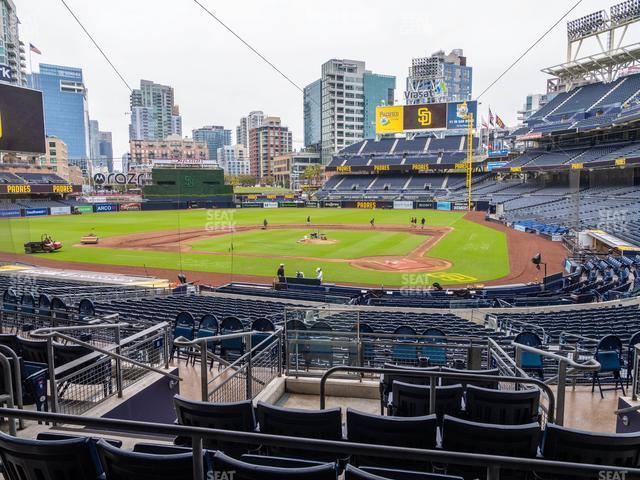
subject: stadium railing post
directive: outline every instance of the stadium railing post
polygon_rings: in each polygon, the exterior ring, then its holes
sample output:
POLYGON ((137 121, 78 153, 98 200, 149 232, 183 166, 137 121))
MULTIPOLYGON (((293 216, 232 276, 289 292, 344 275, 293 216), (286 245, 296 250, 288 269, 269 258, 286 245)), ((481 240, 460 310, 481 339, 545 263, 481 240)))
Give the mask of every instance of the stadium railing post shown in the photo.
POLYGON ((487 480, 499 480, 500 478, 500 466, 495 465, 491 465, 487 467, 487 480))
POLYGON ((430 384, 429 399, 430 403, 429 406, 430 414, 435 414, 436 412, 436 386, 437 380, 434 376, 430 380, 430 384))
POLYGON ((248 334, 245 338, 246 344, 246 351, 249 352, 247 356, 246 371, 246 400, 252 400, 252 340, 252 336, 248 334))
POLYGON ((198 348, 200 348, 200 352, 201 374, 201 394, 203 402, 209 402, 208 383, 208 374, 207 343, 204 341, 198 344, 198 348))
MULTIPOLYGON (((123 398, 123 387, 122 364, 122 360, 116 356, 115 362, 116 366, 116 385, 118 398, 123 398)), ((121 344, 120 327, 118 324, 115 329, 116 354, 121 356, 121 344)))
POLYGON ((564 422, 564 414, 565 398, 566 382, 567 366, 566 362, 561 360, 558 366, 558 378, 556 398, 556 402, 555 423, 560 426, 563 426, 564 422))
POLYGON ((169 369, 170 353, 170 326, 171 325, 167 324, 164 329, 164 336, 163 340, 164 346, 164 359, 165 369, 169 369))
MULTIPOLYGON (((47 351, 48 369, 50 389, 51 407, 51 411, 58 414, 58 393, 55 374, 55 367, 54 362, 55 354, 54 349, 53 336, 47 337, 47 351)), ((53 425, 56 426, 55 422, 53 425)))
MULTIPOLYGON (((199 436, 194 435, 192 438, 193 469, 193 480, 201 480, 205 477, 204 473, 203 454, 203 438, 199 436)), ((205 352, 206 350, 206 344, 205 346, 205 352)))
POLYGON ((282 356, 283 352, 283 330, 279 330, 281 331, 278 334, 278 340, 276 348, 277 348, 277 365, 278 377, 282 377, 283 364, 283 360, 282 356))

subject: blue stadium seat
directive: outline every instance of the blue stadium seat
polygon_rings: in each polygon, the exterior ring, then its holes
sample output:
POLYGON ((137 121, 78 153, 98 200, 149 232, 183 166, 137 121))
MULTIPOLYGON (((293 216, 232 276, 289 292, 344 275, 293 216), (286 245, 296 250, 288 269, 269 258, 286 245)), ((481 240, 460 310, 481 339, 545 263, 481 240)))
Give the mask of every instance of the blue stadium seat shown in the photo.
POLYGON ((193 456, 192 452, 167 455, 159 455, 126 451, 111 445, 104 440, 100 440, 97 445, 99 457, 107 479, 112 480, 193 480, 193 456))
POLYGON ((282 479, 295 480, 337 480, 337 466, 333 463, 326 463, 318 465, 303 467, 288 467, 270 466, 251 463, 229 457, 222 452, 218 451, 213 457, 213 470, 215 478, 221 478, 223 473, 234 472, 233 476, 234 480, 278 480, 282 479), (216 472, 220 473, 215 477, 216 472))
POLYGON ((622 342, 618 336, 614 335, 607 335, 598 342, 594 358, 600 363, 601 367, 599 371, 593 372, 592 377, 592 393, 597 382, 602 399, 604 398, 603 391, 600 380, 600 374, 605 373, 609 373, 613 375, 615 382, 615 389, 616 391, 619 383, 623 393, 625 396, 624 386, 620 374, 623 365, 622 348, 622 342))
POLYGON ((100 466, 96 463, 90 440, 86 438, 78 438, 66 440, 33 440, 18 438, 0 432, 0 457, 7 480, 18 480, 53 479, 57 480, 98 479, 101 472, 100 466))
MULTIPOLYGON (((543 359, 541 355, 533 352, 522 351, 520 361, 520 367, 526 372, 533 372, 537 374, 540 379, 544 379, 544 374, 543 359)), ((525 331, 518 334, 514 339, 514 343, 520 343, 520 344, 537 348, 541 348, 542 342, 538 335, 532 332, 525 331)))

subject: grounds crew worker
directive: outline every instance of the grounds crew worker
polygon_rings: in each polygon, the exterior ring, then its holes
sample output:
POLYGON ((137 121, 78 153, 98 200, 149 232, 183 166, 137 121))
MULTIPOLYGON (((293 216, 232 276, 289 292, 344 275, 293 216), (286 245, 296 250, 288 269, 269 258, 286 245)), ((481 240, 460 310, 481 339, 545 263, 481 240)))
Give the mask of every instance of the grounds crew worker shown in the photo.
POLYGON ((267 219, 265 218, 263 221, 263 226, 266 231, 268 224, 268 223, 267 219))
POLYGON ((317 268, 316 269, 316 277, 322 284, 323 278, 323 273, 321 268, 319 267, 317 268))
POLYGON ((281 263, 277 271, 277 275, 279 283, 280 282, 285 282, 285 273, 284 264, 281 263))

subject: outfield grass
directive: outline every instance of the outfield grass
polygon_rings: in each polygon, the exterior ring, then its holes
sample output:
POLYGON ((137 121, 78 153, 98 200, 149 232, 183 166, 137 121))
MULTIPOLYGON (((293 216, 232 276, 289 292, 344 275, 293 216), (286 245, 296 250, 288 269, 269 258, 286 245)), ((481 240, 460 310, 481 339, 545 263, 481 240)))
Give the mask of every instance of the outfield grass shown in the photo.
MULTIPOLYGON (((305 224, 308 215, 314 223, 367 224, 373 216, 378 224, 409 226, 409 220, 412 215, 425 216, 428 225, 453 227, 454 231, 443 238, 429 251, 428 256, 445 259, 454 264, 449 270, 430 274, 428 278, 418 279, 413 275, 362 270, 347 264, 294 259, 286 260, 288 272, 303 270, 309 277, 318 265, 324 269, 326 281, 395 285, 420 282, 465 283, 486 281, 506 276, 509 272, 506 236, 501 232, 463 219, 464 212, 377 210, 338 209, 292 209, 279 209, 193 210, 86 214, 74 216, 42 217, 0 220, 0 251, 22 253, 24 241, 39 239, 42 233, 48 233, 64 243, 63 249, 44 258, 100 264, 139 266, 212 272, 268 276, 273 277, 280 260, 241 256, 242 248, 234 244, 234 254, 210 255, 100 248, 74 247, 83 235, 94 232, 101 238, 139 232, 200 228, 204 231, 236 225, 260 225, 266 217, 271 224, 305 224)), ((347 255, 369 256, 378 239, 367 239, 368 232, 346 232, 353 235, 353 250, 347 255)), ((393 241, 379 237, 384 248, 406 248, 425 237, 407 234, 406 238, 393 241)), ((247 236, 247 243, 274 255, 282 255, 258 234, 266 232, 253 232, 255 237, 247 236)), ((334 246, 336 254, 326 256, 338 258, 340 244, 334 246)), ((216 247, 224 249, 224 242, 216 247)), ((336 236, 346 231, 336 231, 336 236)), ((305 256, 319 256, 314 253, 305 256)))
POLYGON ((322 229, 329 239, 337 242, 333 244, 307 244, 298 242, 304 235, 309 233, 312 229, 277 229, 262 231, 241 232, 233 235, 224 235, 193 243, 192 247, 197 250, 213 252, 229 252, 232 240, 235 254, 240 255, 247 253, 259 255, 310 257, 319 258, 352 259, 366 256, 397 255, 405 255, 426 241, 430 237, 401 232, 330 230, 322 229))

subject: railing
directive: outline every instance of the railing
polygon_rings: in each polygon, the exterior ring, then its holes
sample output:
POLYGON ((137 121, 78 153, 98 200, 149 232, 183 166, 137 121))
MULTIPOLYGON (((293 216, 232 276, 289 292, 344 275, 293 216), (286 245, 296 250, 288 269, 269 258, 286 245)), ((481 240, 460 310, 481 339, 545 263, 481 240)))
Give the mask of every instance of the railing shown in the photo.
POLYGON ((233 402, 255 398, 272 380, 282 374, 283 328, 278 326, 274 332, 267 332, 251 331, 205 337, 189 340, 183 337, 179 337, 174 340, 174 345, 179 348, 195 348, 196 350, 188 353, 200 359, 201 374, 201 401, 222 402, 233 402), (215 345, 234 340, 240 341, 236 346, 241 353, 238 358, 231 362, 215 353, 215 345), (212 366, 217 362, 219 369, 218 373, 209 378, 210 360, 212 366))
POLYGON ((487 469, 487 480, 498 480, 502 470, 520 471, 550 474, 549 478, 579 477, 592 479, 605 478, 637 478, 640 474, 640 469, 615 466, 607 466, 556 461, 437 450, 431 450, 315 439, 226 430, 210 429, 200 427, 100 418, 5 408, 0 408, 0 416, 77 426, 100 431, 145 435, 159 435, 165 437, 186 437, 191 440, 193 455, 193 480, 205 478, 205 472, 203 441, 209 440, 221 443, 232 443, 250 446, 281 447, 318 453, 318 452, 335 454, 337 458, 358 455, 416 462, 464 465, 471 465, 487 469))
POLYGON ((326 382, 333 374, 340 371, 360 374, 369 373, 379 374, 400 375, 404 373, 416 377, 422 377, 429 378, 430 393, 429 414, 436 414, 436 399, 437 379, 445 379, 465 381, 495 381, 502 384, 507 383, 512 385, 514 389, 518 389, 520 385, 532 385, 545 394, 548 404, 548 408, 546 414, 547 421, 553 423, 556 419, 555 415, 556 409, 556 403, 554 394, 550 387, 543 382, 539 380, 528 377, 493 375, 481 375, 474 373, 453 372, 426 370, 405 370, 394 368, 378 368, 362 367, 336 366, 326 371, 323 375, 320 381, 320 409, 326 409, 326 382))
POLYGON ((169 365, 169 325, 163 322, 121 339, 121 332, 129 328, 129 324, 109 324, 43 328, 30 332, 33 339, 46 339, 47 357, 51 410, 55 412, 76 413, 83 413, 94 407, 113 395, 123 397, 123 390, 141 380, 146 374, 154 372, 179 382, 180 378, 167 372, 169 365), (89 353, 56 367, 56 340, 69 344, 83 346, 89 353))
POLYGON ((522 352, 527 352, 539 355, 543 358, 558 362, 558 372, 555 376, 545 380, 546 385, 557 384, 557 400, 556 423, 560 425, 564 425, 564 413, 567 379, 577 374, 587 372, 595 372, 599 371, 601 367, 599 362, 593 358, 587 359, 584 363, 580 363, 573 358, 575 351, 560 351, 554 352, 514 342, 512 344, 515 348, 516 365, 520 368, 522 364, 522 352), (567 356, 563 355, 564 352, 567 356))
POLYGON ((499 319, 494 315, 488 314, 485 322, 485 326, 491 324, 496 326, 496 329, 508 335, 511 335, 515 333, 520 333, 526 330, 540 333, 540 337, 543 343, 547 343, 548 337, 544 328, 539 325, 511 318, 505 318, 499 319))

